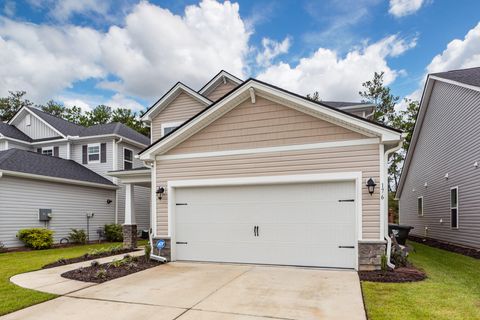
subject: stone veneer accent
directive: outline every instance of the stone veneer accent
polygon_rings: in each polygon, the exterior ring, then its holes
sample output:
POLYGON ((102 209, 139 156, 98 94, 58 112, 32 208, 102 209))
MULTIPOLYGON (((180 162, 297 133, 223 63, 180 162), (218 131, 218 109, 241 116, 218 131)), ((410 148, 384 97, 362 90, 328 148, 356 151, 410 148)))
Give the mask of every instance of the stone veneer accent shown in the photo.
POLYGON ((126 248, 132 249, 137 247, 137 225, 127 225, 125 224, 122 226, 123 230, 123 247, 126 248))
POLYGON ((374 242, 368 241, 370 242, 359 242, 358 246, 359 246, 358 256, 359 262, 359 271, 363 271, 378 270, 381 268, 381 259, 382 255, 386 254, 386 241, 382 241, 374 242))
POLYGON ((155 237, 153 240, 153 253, 156 255, 158 255, 166 258, 169 263, 171 260, 171 239, 168 237, 155 237), (160 253, 156 246, 156 244, 157 240, 163 240, 166 242, 165 246, 166 247, 162 249, 160 253))

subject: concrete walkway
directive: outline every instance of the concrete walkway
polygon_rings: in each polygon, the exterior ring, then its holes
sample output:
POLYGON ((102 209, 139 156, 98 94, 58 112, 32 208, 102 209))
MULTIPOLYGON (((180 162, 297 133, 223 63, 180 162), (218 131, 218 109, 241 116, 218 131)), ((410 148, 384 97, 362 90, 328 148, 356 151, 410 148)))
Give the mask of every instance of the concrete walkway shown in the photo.
MULTIPOLYGON (((105 317, 109 319, 143 319, 148 318, 170 320, 174 319, 185 320, 221 319, 230 320, 287 319, 338 319, 365 320, 365 314, 357 272, 306 268, 177 262, 160 266, 101 284, 86 284, 86 288, 79 288, 75 283, 73 290, 61 297, 5 316, 0 319, 39 319, 58 320, 67 318, 72 320, 105 317)), ((50 285, 47 290, 53 290, 50 285)))

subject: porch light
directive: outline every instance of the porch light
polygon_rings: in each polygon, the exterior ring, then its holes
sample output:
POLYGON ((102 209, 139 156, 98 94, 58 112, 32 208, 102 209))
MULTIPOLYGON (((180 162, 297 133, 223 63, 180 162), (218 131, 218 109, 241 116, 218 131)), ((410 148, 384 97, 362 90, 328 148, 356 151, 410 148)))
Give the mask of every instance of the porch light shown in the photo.
POLYGON ((157 190, 156 191, 157 197, 160 201, 165 193, 165 188, 161 186, 160 188, 159 186, 157 190))
POLYGON ((376 184, 374 180, 371 178, 369 178, 366 184, 366 185, 368 189, 368 193, 369 191, 370 195, 373 195, 375 188, 376 184))

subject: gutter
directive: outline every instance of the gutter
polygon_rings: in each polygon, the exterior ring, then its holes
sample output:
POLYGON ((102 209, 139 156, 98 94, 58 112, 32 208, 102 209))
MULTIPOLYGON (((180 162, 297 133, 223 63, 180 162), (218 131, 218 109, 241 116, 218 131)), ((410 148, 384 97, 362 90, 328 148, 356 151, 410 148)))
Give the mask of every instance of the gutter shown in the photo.
MULTIPOLYGON (((391 257, 391 249, 392 243, 391 239, 388 234, 388 174, 385 174, 386 178, 386 183, 384 182, 387 187, 387 198, 385 202, 384 203, 385 207, 384 210, 384 214, 386 217, 384 219, 384 230, 387 230, 387 234, 384 236, 386 241, 387 241, 387 253, 386 251, 387 263, 388 267, 394 269, 395 265, 390 261, 391 257)), ((402 138, 400 142, 394 147, 385 151, 384 156, 385 161, 384 165, 385 167, 383 172, 388 173, 388 156, 392 153, 396 152, 397 151, 402 148, 404 136, 402 133, 402 138)))

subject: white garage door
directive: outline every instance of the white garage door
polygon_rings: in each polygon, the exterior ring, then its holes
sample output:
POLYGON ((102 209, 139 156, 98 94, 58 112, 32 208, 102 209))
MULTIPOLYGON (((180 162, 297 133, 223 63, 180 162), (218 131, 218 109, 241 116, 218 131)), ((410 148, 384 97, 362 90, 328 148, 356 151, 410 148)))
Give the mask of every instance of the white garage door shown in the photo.
POLYGON ((279 185, 262 185, 180 188, 176 189, 176 222, 176 260, 184 260, 247 263, 350 268, 355 268, 356 249, 355 232, 355 182, 332 182, 279 185))

